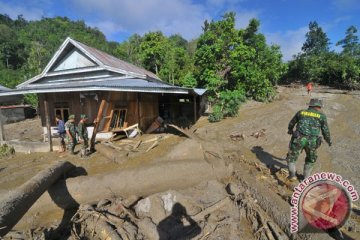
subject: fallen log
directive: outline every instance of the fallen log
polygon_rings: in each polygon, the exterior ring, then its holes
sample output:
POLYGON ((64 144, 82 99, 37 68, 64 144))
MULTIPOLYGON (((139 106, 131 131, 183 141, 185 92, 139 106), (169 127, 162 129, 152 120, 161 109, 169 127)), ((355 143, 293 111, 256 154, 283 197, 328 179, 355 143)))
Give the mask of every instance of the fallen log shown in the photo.
MULTIPOLYGON (((42 216, 46 216, 66 209, 70 209, 74 207, 74 203, 83 204, 106 198, 112 198, 117 195, 125 198, 132 195, 145 196, 170 189, 182 189, 207 180, 214 179, 221 179, 230 175, 231 170, 223 164, 214 166, 209 165, 206 161, 197 159, 190 159, 186 160, 162 162, 158 162, 134 168, 129 168, 116 170, 105 175, 80 176, 75 178, 69 178, 64 181, 59 182, 51 187, 52 191, 52 195, 57 197, 57 202, 62 202, 61 210, 53 201, 49 194, 44 194, 26 214, 27 219, 31 219, 36 213, 38 217, 33 221, 45 221, 41 224, 47 224, 42 216)), ((18 224, 20 228, 25 223, 25 219, 18 224)))
POLYGON ((71 169, 76 167, 70 163, 66 161, 61 161, 46 169, 40 172, 28 181, 15 190, 10 192, 0 200, 0 235, 1 237, 7 234, 17 223, 41 195, 55 182, 66 172, 71 169))

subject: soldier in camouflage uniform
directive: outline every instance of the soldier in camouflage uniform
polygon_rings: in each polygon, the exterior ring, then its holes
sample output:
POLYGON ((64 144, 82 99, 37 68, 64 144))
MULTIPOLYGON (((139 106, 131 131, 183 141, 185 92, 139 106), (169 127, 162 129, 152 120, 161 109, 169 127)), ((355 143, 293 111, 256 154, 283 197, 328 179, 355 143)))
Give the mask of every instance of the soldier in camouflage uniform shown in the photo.
POLYGON ((68 150, 70 150, 70 153, 74 155, 75 154, 74 150, 77 143, 76 134, 75 117, 75 115, 70 115, 67 122, 65 124, 65 128, 67 136, 68 145, 67 146, 68 150))
POLYGON ((331 147, 332 143, 328 126, 327 120, 325 114, 321 112, 322 102, 318 99, 311 99, 307 110, 302 110, 296 113, 297 114, 293 117, 288 126, 288 134, 292 135, 291 141, 289 145, 289 151, 287 157, 289 172, 289 180, 296 180, 296 161, 302 150, 304 149, 306 153, 306 156, 304 168, 304 179, 310 176, 313 166, 317 158, 316 151, 318 147, 320 147, 321 143, 320 130, 327 144, 331 147), (292 130, 296 124, 296 130, 294 131, 292 130))
POLYGON ((89 145, 88 144, 88 134, 86 120, 87 122, 87 117, 85 114, 81 114, 81 119, 78 125, 78 131, 79 137, 82 141, 81 150, 81 157, 85 157, 87 154, 87 152, 86 152, 89 145))

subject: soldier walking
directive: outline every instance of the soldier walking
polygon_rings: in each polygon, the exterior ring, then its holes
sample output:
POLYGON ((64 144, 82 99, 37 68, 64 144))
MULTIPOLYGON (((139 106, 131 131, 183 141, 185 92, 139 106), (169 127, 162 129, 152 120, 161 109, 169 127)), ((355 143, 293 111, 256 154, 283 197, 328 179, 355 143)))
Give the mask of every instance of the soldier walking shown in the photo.
POLYGON ((69 151, 70 149, 70 153, 74 155, 75 154, 74 150, 77 143, 76 134, 75 117, 75 115, 71 115, 68 117, 68 121, 65 124, 65 128, 67 136, 68 143, 67 147, 69 151))
POLYGON ((305 150, 306 154, 304 169, 303 173, 304 179, 310 176, 313 166, 316 161, 317 157, 316 150, 320 147, 322 139, 320 135, 320 130, 327 144, 331 147, 332 143, 330 133, 327 121, 325 114, 321 111, 322 105, 321 100, 315 98, 310 100, 309 107, 307 110, 301 110, 293 117, 288 126, 288 134, 293 135, 289 145, 289 151, 287 157, 289 173, 288 179, 292 181, 296 180, 296 161, 298 157, 303 149, 305 150), (292 130, 296 124, 296 130, 294 131, 292 130))
POLYGON ((87 117, 85 114, 81 114, 81 118, 79 123, 78 126, 78 132, 80 140, 82 140, 81 149, 81 154, 80 152, 82 158, 87 156, 87 149, 89 145, 88 144, 88 133, 86 125, 87 125, 86 123, 88 118, 87 117))

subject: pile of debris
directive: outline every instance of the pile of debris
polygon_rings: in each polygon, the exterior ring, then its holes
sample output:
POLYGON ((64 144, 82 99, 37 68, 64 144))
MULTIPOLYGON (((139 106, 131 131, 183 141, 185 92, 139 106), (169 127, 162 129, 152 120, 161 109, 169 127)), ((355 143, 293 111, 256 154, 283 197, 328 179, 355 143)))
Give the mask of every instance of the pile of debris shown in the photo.
POLYGON ((105 141, 100 144, 96 146, 97 151, 106 157, 114 162, 119 163, 123 163, 127 158, 136 156, 144 153, 148 153, 151 150, 159 145, 159 143, 170 136, 163 134, 153 137, 147 136, 143 137, 139 137, 131 139, 123 139, 120 141, 105 141))
MULTIPOLYGON (((67 231, 62 230, 62 232, 68 232, 69 236, 63 236, 59 239, 157 239, 163 240, 168 239, 236 239, 240 236, 244 237, 269 240, 278 239, 289 239, 257 204, 256 199, 252 198, 249 191, 234 182, 225 185, 217 181, 213 180, 204 182, 192 188, 177 191, 171 190, 151 195, 144 198, 133 196, 126 198, 117 197, 112 199, 105 199, 92 204, 81 205, 73 217, 67 231)), ((16 234, 17 239, 27 239, 30 235, 34 239, 48 239, 50 233, 54 234, 53 229, 30 230, 24 234, 12 232, 6 236, 12 238, 16 234)))

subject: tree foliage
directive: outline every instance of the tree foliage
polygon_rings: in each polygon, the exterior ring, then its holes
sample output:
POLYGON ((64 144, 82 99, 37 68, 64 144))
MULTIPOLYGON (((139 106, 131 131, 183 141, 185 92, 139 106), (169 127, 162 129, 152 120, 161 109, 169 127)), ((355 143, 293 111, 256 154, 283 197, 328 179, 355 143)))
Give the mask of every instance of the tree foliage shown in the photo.
MULTIPOLYGON (((27 21, 20 15, 15 21, 6 15, 0 15, 0 84, 4 86, 12 88, 26 80, 40 73, 44 68, 62 42, 69 36, 79 41, 114 55, 115 50, 114 43, 106 41, 105 35, 97 29, 86 26, 84 21, 72 21, 67 18, 60 17, 52 18, 44 18, 38 21, 27 21)), ((25 102, 36 105, 37 98, 31 95, 25 98, 25 102)))
MULTIPOLYGON (((104 34, 97 29, 87 26, 84 21, 73 21, 65 17, 46 18, 36 21, 28 21, 21 16, 13 20, 9 16, 0 14, 0 84, 12 88, 26 80, 40 73, 46 65, 62 42, 69 36, 92 47, 96 48, 155 73, 163 80, 171 84, 190 88, 197 87, 207 89, 213 108, 213 113, 208 120, 219 121, 223 118, 236 115, 240 104, 248 98, 260 101, 271 101, 275 95, 275 87, 279 81, 286 82, 300 81, 304 83, 310 81, 317 83, 349 89, 360 89, 360 48, 356 26, 351 26, 346 30, 344 38, 339 40, 335 45, 343 47, 340 53, 330 51, 329 38, 316 21, 311 21, 302 50, 290 61, 284 64, 279 46, 267 44, 265 36, 259 32, 260 26, 260 21, 253 18, 245 29, 235 29, 235 13, 231 12, 225 14, 220 20, 205 21, 202 27, 203 31, 199 38, 188 41, 179 34, 166 36, 160 31, 151 31, 143 35, 134 34, 121 43, 107 41, 104 34)), ((25 97, 26 103, 37 104, 36 95, 29 95, 25 97)))
POLYGON ((346 30, 344 39, 338 41, 336 45, 342 47, 342 51, 338 53, 329 50, 329 41, 326 35, 318 25, 316 22, 310 22, 309 27, 309 31, 306 35, 306 40, 302 49, 304 51, 296 55, 293 60, 288 63, 288 71, 283 80, 287 82, 300 81, 304 83, 311 82, 337 87, 351 89, 360 89, 360 46, 358 41, 357 30, 355 26, 351 26, 346 30))
POLYGON ((357 30, 358 29, 354 26, 350 26, 346 31, 345 36, 345 38, 341 40, 336 43, 337 46, 342 46, 343 49, 342 54, 349 55, 353 57, 359 58, 360 56, 360 48, 359 39, 357 35, 356 36, 357 30))
POLYGON ((268 46, 264 35, 258 32, 260 22, 253 18, 246 29, 239 30, 235 28, 235 14, 231 12, 224 15, 222 20, 209 22, 205 21, 203 29, 204 33, 199 38, 195 56, 195 62, 197 78, 200 85, 206 87, 210 92, 214 106, 214 114, 208 118, 212 121, 219 120, 219 118, 236 115, 241 101, 245 100, 245 96, 252 98, 259 101, 269 101, 275 94, 274 87, 286 69, 281 60, 281 55, 279 46, 268 46))
POLYGON ((329 50, 329 43, 330 45, 329 39, 326 34, 318 24, 316 21, 313 21, 309 23, 309 30, 306 34, 306 40, 303 45, 302 47, 302 51, 307 55, 315 55, 328 52, 329 50))

